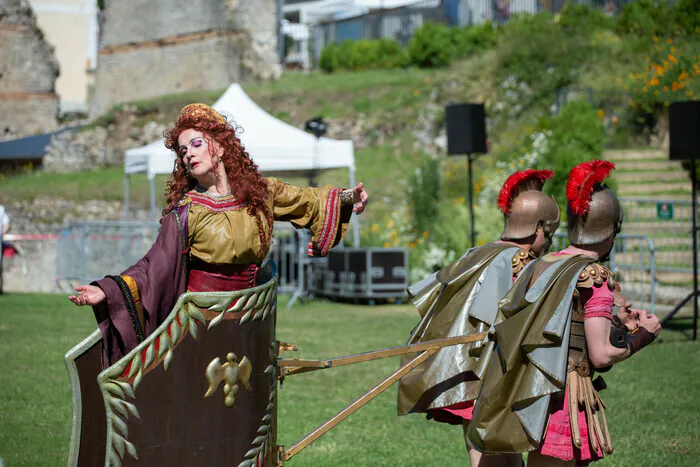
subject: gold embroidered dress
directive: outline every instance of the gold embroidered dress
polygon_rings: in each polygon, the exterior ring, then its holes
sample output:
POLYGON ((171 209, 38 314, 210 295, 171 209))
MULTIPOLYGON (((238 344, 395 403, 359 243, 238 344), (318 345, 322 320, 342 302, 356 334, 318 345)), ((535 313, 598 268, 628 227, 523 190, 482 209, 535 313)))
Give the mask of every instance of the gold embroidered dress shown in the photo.
MULTIPOLYGON (((93 308, 104 338, 105 364, 115 361, 142 341, 167 317, 179 296, 186 291, 223 291, 243 289, 254 285, 258 267, 268 253, 269 246, 263 246, 259 235, 258 220, 247 211, 247 203, 231 197, 213 197, 200 188, 187 193, 177 208, 164 217, 156 242, 141 260, 118 276, 109 276, 93 283, 105 291, 106 301, 93 308)), ((323 256, 344 238, 352 212, 352 204, 341 205, 340 194, 342 189, 328 186, 321 188, 298 188, 274 178, 268 178, 268 204, 276 221, 288 221, 297 228, 309 228, 313 234, 308 249, 310 256, 323 256)), ((273 227, 261 216, 267 238, 273 227)))

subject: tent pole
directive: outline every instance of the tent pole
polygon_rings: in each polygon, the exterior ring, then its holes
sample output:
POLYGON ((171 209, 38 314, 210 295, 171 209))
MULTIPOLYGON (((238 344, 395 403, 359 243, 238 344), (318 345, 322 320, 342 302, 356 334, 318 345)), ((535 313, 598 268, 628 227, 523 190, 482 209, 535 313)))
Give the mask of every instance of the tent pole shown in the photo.
POLYGON ((130 175, 127 173, 125 173, 124 206, 124 221, 128 220, 129 216, 130 198, 130 175))
MULTIPOLYGON (((360 248, 360 229, 358 215, 354 215, 351 217, 351 221, 353 229, 353 248, 360 248)), ((354 165, 349 168, 349 177, 350 189, 352 189, 356 186, 355 175, 355 169, 354 165)))
POLYGON ((150 202, 151 214, 151 218, 154 219, 156 218, 156 207, 155 184, 155 175, 151 175, 153 176, 149 176, 150 192, 150 202))

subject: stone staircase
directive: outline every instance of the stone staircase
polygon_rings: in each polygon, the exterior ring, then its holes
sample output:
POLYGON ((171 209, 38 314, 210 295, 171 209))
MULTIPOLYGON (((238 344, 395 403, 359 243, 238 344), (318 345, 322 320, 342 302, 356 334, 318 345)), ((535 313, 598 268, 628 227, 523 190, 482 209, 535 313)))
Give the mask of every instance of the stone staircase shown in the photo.
MULTIPOLYGON (((648 199, 653 202, 674 201, 691 201, 692 189, 688 173, 678 161, 670 161, 666 152, 654 149, 641 149, 639 150, 611 150, 604 153, 602 158, 614 162, 617 168, 613 173, 613 177, 617 182, 617 195, 622 198, 648 199)), ((655 206, 650 203, 648 208, 638 210, 634 215, 648 219, 643 222, 635 221, 632 215, 626 219, 623 228, 623 233, 649 236, 655 244, 657 265, 667 261, 678 261, 691 251, 692 239, 689 226, 685 222, 657 220, 648 221, 656 217, 655 206)), ((656 312, 662 315, 668 312, 692 290, 692 273, 680 271, 659 271, 656 274, 655 304, 656 312)), ((646 278, 646 287, 639 283, 628 284, 639 294, 638 305, 649 307, 647 294, 638 292, 648 287, 650 278, 646 278)), ((690 302, 675 316, 688 316, 692 314, 692 302, 690 302)))

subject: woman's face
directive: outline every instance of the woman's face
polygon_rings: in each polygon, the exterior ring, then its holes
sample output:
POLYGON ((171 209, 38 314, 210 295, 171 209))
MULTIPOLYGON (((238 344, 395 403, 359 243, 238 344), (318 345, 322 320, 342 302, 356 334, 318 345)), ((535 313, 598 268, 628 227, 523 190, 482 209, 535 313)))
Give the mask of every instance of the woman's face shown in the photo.
MULTIPOLYGON (((180 135, 178 139, 178 155, 182 160, 190 175, 199 181, 206 179, 218 172, 214 162, 214 158, 220 158, 223 151, 221 147, 213 140, 207 140, 202 132, 192 129, 186 129, 180 135)), ((218 170, 223 169, 223 164, 218 164, 218 170)))

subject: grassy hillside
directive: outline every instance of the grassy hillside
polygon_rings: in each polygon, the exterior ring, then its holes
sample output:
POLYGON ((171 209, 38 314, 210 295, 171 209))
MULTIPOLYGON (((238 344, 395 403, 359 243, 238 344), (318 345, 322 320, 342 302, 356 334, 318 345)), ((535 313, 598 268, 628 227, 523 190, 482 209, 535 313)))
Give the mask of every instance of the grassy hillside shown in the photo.
MULTIPOLYGON (((362 232, 365 245, 410 246, 412 265, 421 264, 425 271, 465 250, 468 240, 466 158, 444 155, 444 105, 459 102, 485 102, 490 153, 475 162, 476 226, 478 242, 491 241, 500 231, 502 218, 494 206, 499 187, 511 172, 529 167, 554 169, 556 176, 545 188, 563 204, 563 188, 569 168, 582 161, 600 157, 605 147, 646 147, 660 144, 666 134, 667 105, 674 100, 693 99, 700 90, 700 60, 697 55, 700 26, 690 0, 681 0, 668 7, 658 7, 647 0, 634 3, 615 20, 583 6, 568 5, 559 15, 542 14, 517 17, 497 29, 427 27, 409 49, 410 56, 417 50, 425 57, 439 52, 443 68, 425 69, 415 67, 303 74, 290 72, 277 82, 244 84, 245 91, 267 112, 296 127, 321 114, 329 121, 329 137, 354 140, 358 181, 363 180, 372 197, 370 208, 363 217, 362 232), (446 60, 443 51, 452 50, 446 60)), ((80 200, 96 197, 118 201, 123 195, 123 177, 118 168, 67 176, 39 174, 11 176, 0 183, 0 198, 31 200, 43 195, 80 200)), ((91 124, 107 127, 109 131, 125 131, 125 120, 138 127, 152 121, 166 124, 173 121, 181 107, 192 102, 212 103, 224 90, 205 90, 118 106, 91 124)), ((380 63, 357 62, 359 48, 337 47, 337 63, 368 68, 384 66, 380 63), (343 61, 343 53, 355 54, 353 60, 343 61)), ((144 177, 134 177, 131 205, 146 207, 148 200, 144 177)), ((347 186, 347 173, 341 169, 323 173, 319 182, 347 186)), ((162 194, 165 178, 157 179, 157 188, 162 194)), ((289 178, 289 182, 304 185, 307 180, 289 178)), ((111 140, 123 140, 123 135, 113 134, 111 140)))

